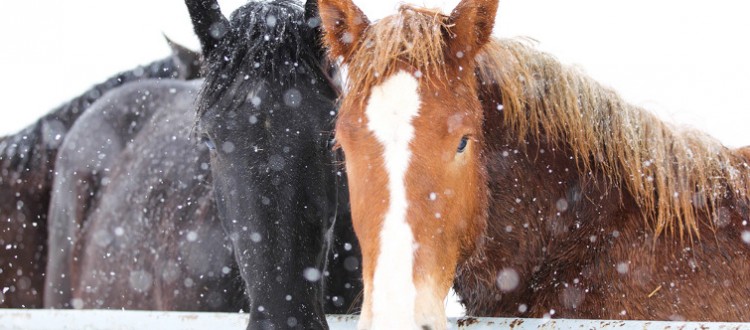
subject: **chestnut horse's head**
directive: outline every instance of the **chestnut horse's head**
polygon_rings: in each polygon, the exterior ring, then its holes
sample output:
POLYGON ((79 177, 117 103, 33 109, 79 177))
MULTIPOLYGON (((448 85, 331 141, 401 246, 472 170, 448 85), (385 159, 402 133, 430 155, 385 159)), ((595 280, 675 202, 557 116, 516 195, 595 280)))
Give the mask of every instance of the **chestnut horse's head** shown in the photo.
POLYGON ((349 66, 349 92, 343 97, 336 129, 337 140, 345 152, 354 227, 362 247, 365 297, 359 328, 446 328, 444 299, 452 283, 457 265, 471 253, 486 224, 487 187, 481 154, 483 114, 477 92, 474 57, 489 40, 497 7, 497 0, 463 0, 449 16, 433 11, 404 6, 394 15, 373 23, 349 0, 321 0, 319 4, 326 44, 333 58, 349 66))

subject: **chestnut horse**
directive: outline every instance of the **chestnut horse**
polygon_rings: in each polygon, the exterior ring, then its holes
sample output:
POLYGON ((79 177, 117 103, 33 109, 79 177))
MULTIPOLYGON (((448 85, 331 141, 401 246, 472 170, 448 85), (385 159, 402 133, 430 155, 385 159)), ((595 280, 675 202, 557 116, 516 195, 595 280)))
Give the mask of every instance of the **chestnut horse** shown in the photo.
POLYGON ((672 319, 750 321, 747 298, 750 294, 750 232, 747 228, 750 174, 743 152, 729 149, 704 134, 663 123, 653 115, 625 102, 615 93, 582 74, 519 42, 491 38, 498 0, 463 0, 450 15, 404 5, 397 14, 373 23, 349 0, 320 0, 320 9, 329 55, 349 65, 349 93, 342 98, 336 130, 337 139, 346 156, 353 221, 363 254, 364 303, 359 328, 401 328, 444 329, 446 325, 443 301, 452 283, 470 315, 490 316, 588 318, 664 320, 672 319))

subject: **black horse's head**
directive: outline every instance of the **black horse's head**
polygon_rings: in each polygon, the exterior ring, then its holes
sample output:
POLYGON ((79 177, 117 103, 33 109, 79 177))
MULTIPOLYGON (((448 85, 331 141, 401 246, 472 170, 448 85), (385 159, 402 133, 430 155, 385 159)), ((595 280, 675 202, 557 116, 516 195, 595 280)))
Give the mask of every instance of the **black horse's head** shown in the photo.
MULTIPOLYGON (((333 67, 327 64, 318 39, 316 6, 309 3, 306 7, 294 1, 251 2, 236 10, 228 21, 222 16, 215 1, 186 1, 203 47, 205 82, 197 101, 197 131, 212 151, 211 164, 218 207, 226 229, 232 240, 250 301, 251 328, 267 325, 307 328, 326 327, 323 312, 324 297, 323 288, 328 240, 337 212, 338 198, 346 197, 346 192, 336 168, 334 154, 329 146, 336 111, 335 104, 337 93, 328 75, 333 67)), ((345 297, 327 297, 340 302, 345 297)), ((356 262, 347 265, 354 272, 356 262)), ((356 283, 346 284, 354 290, 356 283)))

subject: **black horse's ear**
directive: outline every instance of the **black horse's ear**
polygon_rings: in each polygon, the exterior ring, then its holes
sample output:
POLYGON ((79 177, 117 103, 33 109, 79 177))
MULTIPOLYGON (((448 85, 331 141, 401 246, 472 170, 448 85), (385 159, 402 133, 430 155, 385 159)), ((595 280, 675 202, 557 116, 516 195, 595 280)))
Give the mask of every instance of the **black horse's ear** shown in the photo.
POLYGON ((186 5, 190 14, 195 34, 196 34, 200 41, 203 55, 206 56, 212 52, 230 28, 230 23, 222 14, 217 0, 185 0, 186 5))

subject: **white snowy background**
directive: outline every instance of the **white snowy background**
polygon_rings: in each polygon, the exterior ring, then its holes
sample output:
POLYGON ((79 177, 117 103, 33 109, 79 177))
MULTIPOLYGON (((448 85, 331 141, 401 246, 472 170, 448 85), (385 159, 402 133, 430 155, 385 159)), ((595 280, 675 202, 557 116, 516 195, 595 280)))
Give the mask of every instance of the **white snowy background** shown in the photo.
MULTIPOLYGON (((731 0, 699 1, 603 0, 501 0, 494 34, 503 37, 528 37, 538 41, 538 47, 558 57, 562 62, 580 67, 596 79, 620 92, 626 100, 655 112, 667 121, 704 130, 729 146, 737 147, 750 144, 750 97, 750 2, 731 0)), ((51 109, 120 71, 167 56, 169 51, 161 33, 197 50, 198 41, 193 37, 188 15, 182 0, 67 0, 3 1, 0 16, 0 135, 15 133, 51 109)), ((372 21, 392 12, 400 1, 392 0, 355 0, 372 21)), ((450 11, 459 1, 416 1, 411 2, 450 11)), ((242 0, 219 1, 226 14, 246 1, 242 0)))
MULTIPOLYGON (((565 63, 579 66, 595 78, 619 91, 627 100, 657 113, 670 122, 693 126, 706 131, 731 147, 750 144, 750 136, 745 128, 750 122, 750 24, 750 2, 732 0, 700 1, 596 0, 502 0, 499 8, 495 34, 504 37, 524 36, 537 40, 540 48, 555 55, 565 63)), ((0 17, 0 134, 14 133, 51 109, 117 72, 166 56, 169 51, 161 35, 162 31, 179 42, 197 48, 186 9, 180 0, 135 0, 123 1, 101 0, 38 0, 34 1, 4 1, 0 17)), ((400 0, 357 0, 367 15, 374 20, 392 11, 400 0)), ((413 0, 418 4, 451 10, 459 0, 413 0)), ((227 14, 245 0, 219 1, 227 14)))

